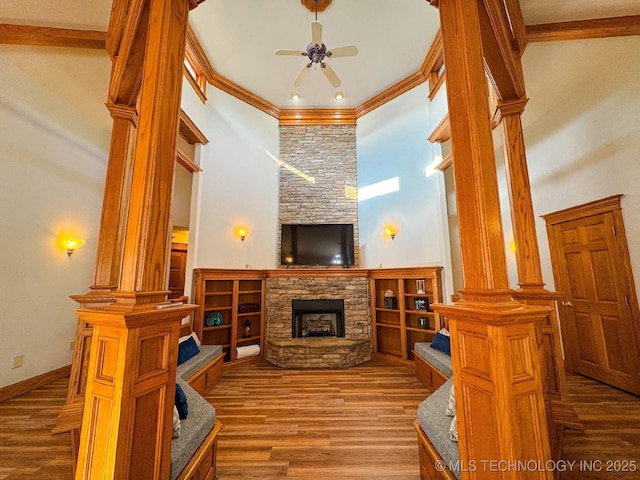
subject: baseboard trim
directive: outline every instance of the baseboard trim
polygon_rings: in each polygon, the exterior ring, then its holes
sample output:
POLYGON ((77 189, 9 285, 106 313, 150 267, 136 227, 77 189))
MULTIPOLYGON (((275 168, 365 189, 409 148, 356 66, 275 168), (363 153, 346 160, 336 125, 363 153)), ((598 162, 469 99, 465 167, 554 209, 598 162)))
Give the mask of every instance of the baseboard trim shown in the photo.
POLYGON ((2 402, 27 393, 37 388, 63 378, 70 376, 71 364, 52 371, 24 380, 17 383, 0 388, 0 402, 2 402))

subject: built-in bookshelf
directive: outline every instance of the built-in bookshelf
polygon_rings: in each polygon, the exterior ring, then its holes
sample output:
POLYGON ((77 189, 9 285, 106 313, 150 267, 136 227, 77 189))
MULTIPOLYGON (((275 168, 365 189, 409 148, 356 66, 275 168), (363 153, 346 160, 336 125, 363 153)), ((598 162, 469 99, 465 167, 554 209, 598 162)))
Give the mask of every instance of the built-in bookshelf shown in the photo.
POLYGON ((374 350, 375 355, 387 359, 409 362, 413 361, 413 345, 417 342, 430 342, 435 334, 441 327, 441 316, 430 307, 434 304, 442 302, 442 281, 441 277, 442 267, 417 267, 413 268, 383 269, 372 270, 370 280, 374 350))
POLYGON ((265 272, 257 271, 214 269, 194 269, 194 301, 198 305, 193 324, 195 330, 203 344, 221 345, 225 353, 225 362, 233 362, 238 360, 238 347, 260 346, 260 356, 264 350, 264 328, 265 272))

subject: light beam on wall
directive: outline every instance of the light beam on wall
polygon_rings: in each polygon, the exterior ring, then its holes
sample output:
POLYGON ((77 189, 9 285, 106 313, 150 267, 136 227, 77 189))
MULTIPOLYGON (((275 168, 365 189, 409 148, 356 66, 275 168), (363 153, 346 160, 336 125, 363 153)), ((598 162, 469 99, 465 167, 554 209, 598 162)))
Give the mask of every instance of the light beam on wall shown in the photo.
POLYGON ((358 200, 362 201, 376 197, 392 193, 400 190, 399 177, 394 177, 389 179, 369 185, 359 188, 358 193, 358 200))
POLYGON ((442 156, 440 155, 435 155, 434 159, 430 164, 425 167, 425 173, 426 177, 428 177, 434 174, 436 170, 438 165, 442 162, 442 156))
POLYGON ((316 184, 315 178, 303 172, 291 165, 277 158, 277 157, 267 150, 264 150, 270 158, 279 165, 304 179, 313 184, 316 184))
POLYGON ((345 186, 345 197, 348 199, 353 200, 357 200, 358 196, 358 191, 357 187, 353 186, 345 186))

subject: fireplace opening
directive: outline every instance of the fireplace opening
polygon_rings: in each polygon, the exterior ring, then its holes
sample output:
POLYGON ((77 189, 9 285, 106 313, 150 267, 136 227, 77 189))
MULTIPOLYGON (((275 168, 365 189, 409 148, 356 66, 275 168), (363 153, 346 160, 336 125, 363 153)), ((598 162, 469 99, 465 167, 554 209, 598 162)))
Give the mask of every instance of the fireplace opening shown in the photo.
POLYGON ((294 300, 292 302, 292 338, 323 337, 345 337, 344 308, 344 299, 336 299, 324 300, 320 299, 312 300, 294 300))

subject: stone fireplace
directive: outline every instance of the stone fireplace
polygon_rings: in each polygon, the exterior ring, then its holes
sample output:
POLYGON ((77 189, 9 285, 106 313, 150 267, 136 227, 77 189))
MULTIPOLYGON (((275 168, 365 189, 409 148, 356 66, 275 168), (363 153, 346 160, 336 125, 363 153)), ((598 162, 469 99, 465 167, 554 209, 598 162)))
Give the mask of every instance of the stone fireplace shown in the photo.
POLYGON ((292 302, 292 338, 335 337, 345 337, 344 318, 344 299, 322 299, 304 300, 294 299, 292 302))
POLYGON ((368 276, 366 271, 348 269, 342 270, 320 269, 271 270, 266 289, 267 319, 265 346, 265 358, 275 365, 291 368, 331 368, 351 366, 366 362, 372 358, 372 338, 368 276), (294 325, 296 316, 301 318, 307 313, 318 333, 310 336, 307 322, 307 336, 297 335, 303 329, 294 325), (343 335, 325 335, 327 329, 331 330, 333 323, 330 314, 336 316, 335 332, 343 335), (338 327, 338 312, 342 316, 344 327, 338 327), (307 312, 294 312, 300 307, 307 312))

